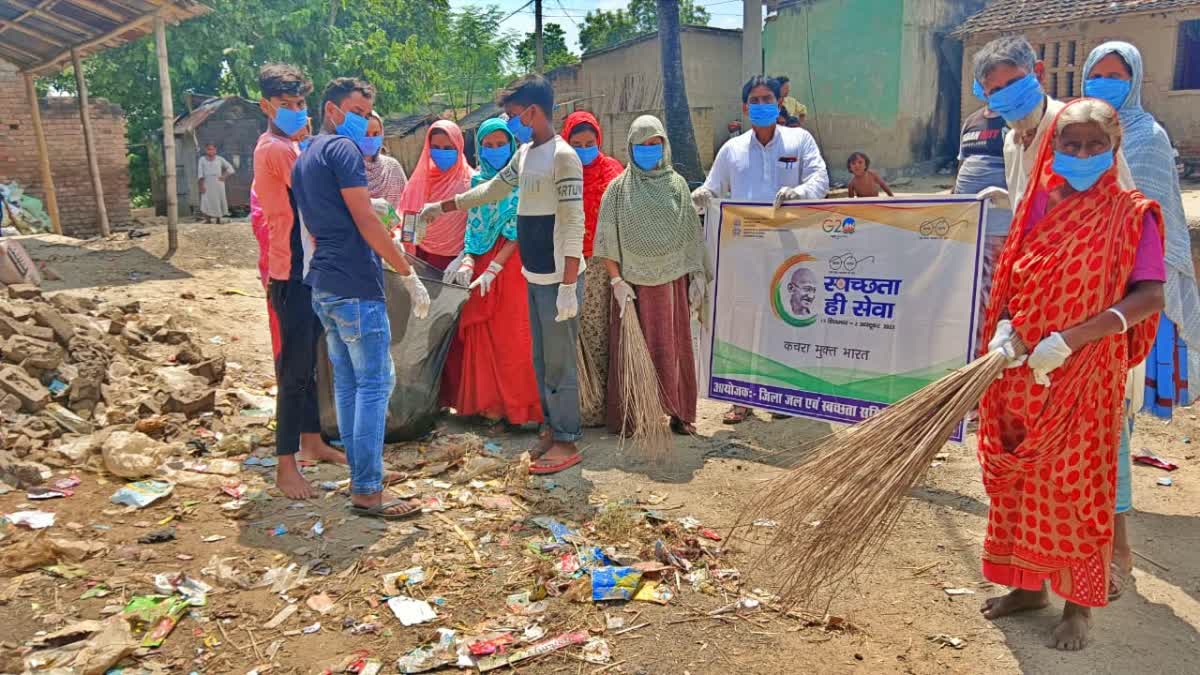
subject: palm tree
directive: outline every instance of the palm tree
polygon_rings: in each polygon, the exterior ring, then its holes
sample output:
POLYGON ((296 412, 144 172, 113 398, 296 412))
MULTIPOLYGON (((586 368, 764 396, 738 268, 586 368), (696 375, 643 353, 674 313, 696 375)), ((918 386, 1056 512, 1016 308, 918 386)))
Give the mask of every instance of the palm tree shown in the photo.
POLYGON ((657 18, 662 70, 665 123, 671 146, 675 170, 691 182, 700 182, 705 178, 700 164, 687 96, 682 61, 679 14, 679 0, 657 0, 657 18))

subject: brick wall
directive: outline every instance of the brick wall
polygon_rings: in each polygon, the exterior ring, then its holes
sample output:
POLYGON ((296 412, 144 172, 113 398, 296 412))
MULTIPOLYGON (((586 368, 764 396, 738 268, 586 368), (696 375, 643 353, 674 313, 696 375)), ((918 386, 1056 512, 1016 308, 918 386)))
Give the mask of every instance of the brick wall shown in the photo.
MULTIPOLYGON (((77 237, 88 237, 98 233, 96 208, 84 145, 78 106, 74 98, 54 97, 38 102, 47 140, 64 234, 77 237)), ((22 76, 12 64, 0 61, 0 183, 16 181, 30 194, 42 199, 46 196, 41 183, 36 141, 22 76)), ((130 219, 129 184, 124 114, 121 107, 93 97, 89 105, 109 221, 113 226, 126 225, 130 219)))

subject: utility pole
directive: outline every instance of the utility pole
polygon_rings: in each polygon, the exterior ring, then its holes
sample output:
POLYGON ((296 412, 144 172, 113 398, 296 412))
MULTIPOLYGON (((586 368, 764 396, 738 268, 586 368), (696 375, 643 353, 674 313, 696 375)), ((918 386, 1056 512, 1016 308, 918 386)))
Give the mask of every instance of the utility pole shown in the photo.
POLYGON ((541 74, 544 70, 543 26, 543 5, 542 0, 535 0, 535 32, 536 52, 535 69, 537 73, 541 74))
POLYGON ((742 66, 742 78, 744 82, 755 76, 763 73, 762 29, 763 17, 762 0, 743 0, 742 66))

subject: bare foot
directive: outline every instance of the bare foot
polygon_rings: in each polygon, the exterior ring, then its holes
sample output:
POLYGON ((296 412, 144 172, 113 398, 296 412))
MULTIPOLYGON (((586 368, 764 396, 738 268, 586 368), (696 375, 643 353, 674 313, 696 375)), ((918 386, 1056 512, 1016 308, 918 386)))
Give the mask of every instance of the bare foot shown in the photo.
POLYGON ((546 454, 554 443, 550 429, 539 431, 538 442, 531 451, 531 456, 535 459, 539 458, 546 454))
POLYGON ((281 455, 277 466, 276 485, 283 493, 287 497, 294 500, 309 499, 314 496, 312 486, 301 473, 295 455, 281 455))
POLYGON ((1067 602, 1064 607, 1062 620, 1053 632, 1055 648, 1064 651, 1080 651, 1087 645, 1089 631, 1091 624, 1091 608, 1067 602))
POLYGON ((579 453, 577 447, 574 443, 551 441, 546 451, 540 458, 545 464, 557 464, 579 453))
POLYGON ((1004 595, 987 599, 980 610, 986 619, 993 620, 1012 614, 1045 608, 1049 603, 1049 597, 1047 592, 1044 588, 1039 591, 1031 591, 1020 589, 1015 589, 1004 595))
POLYGON ((301 434, 300 443, 299 459, 312 462, 321 462, 346 465, 347 461, 343 452, 327 444, 318 432, 301 434))

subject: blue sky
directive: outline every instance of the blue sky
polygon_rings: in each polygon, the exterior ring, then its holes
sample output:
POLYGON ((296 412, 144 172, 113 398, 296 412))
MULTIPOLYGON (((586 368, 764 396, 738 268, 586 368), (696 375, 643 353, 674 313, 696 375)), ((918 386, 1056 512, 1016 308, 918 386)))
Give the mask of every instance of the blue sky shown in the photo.
MULTIPOLYGON (((579 27, 588 11, 598 9, 611 10, 626 7, 626 0, 543 0, 544 22, 560 24, 566 33, 570 49, 579 53, 578 36, 579 27)), ((742 0, 698 0, 713 15, 709 25, 726 28, 741 28, 742 0)), ((450 5, 456 9, 474 5, 478 6, 497 5, 506 15, 523 6, 527 0, 451 0, 450 5)), ((516 31, 522 34, 533 31, 534 21, 532 3, 528 8, 515 14, 503 24, 505 29, 516 31)))

